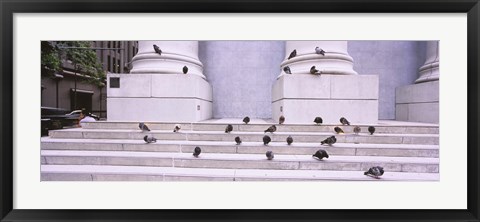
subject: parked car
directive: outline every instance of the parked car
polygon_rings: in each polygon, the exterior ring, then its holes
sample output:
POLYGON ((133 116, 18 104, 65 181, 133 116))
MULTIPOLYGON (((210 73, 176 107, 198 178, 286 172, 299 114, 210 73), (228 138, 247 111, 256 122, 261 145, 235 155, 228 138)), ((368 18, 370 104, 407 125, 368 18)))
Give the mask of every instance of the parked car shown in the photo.
POLYGON ((44 136, 48 134, 48 130, 61 129, 66 125, 70 125, 72 121, 68 120, 66 120, 66 116, 65 115, 69 112, 66 110, 57 108, 49 107, 41 107, 41 135, 44 136))
MULTIPOLYGON (((78 121, 79 115, 80 117, 81 110, 75 110, 65 115, 69 118, 76 118, 78 121)), ((96 120, 98 121, 100 118, 100 117, 94 114, 90 113, 89 113, 91 117, 92 117, 96 120)))

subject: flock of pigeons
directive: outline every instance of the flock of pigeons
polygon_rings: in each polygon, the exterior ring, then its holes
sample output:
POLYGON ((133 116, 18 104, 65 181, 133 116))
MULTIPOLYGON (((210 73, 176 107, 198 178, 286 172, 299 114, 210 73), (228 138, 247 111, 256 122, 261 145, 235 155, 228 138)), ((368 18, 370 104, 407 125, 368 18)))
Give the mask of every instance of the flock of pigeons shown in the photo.
MULTIPOLYGON (((368 171, 364 172, 364 175, 371 176, 377 178, 383 175, 384 171, 382 167, 378 166, 370 168, 368 171)), ((326 150, 319 149, 311 156, 314 158, 320 160, 324 158, 330 158, 326 150)), ((322 141, 321 140, 321 145, 333 145, 337 140, 335 136, 331 136, 322 141)), ((143 140, 147 143, 154 143, 158 140, 152 136, 145 135, 143 140)), ((272 125, 265 130, 264 133, 270 132, 271 134, 277 130, 276 125, 272 125)), ((312 66, 310 70, 311 74, 321 75, 321 71, 317 70, 315 66, 312 66)), ((325 51, 317 46, 315 49, 315 53, 320 55, 325 56, 325 51)), ((193 156, 198 157, 201 152, 201 148, 197 146, 194 149, 193 156)), ((274 157, 274 153, 270 150, 265 153, 268 160, 272 160, 274 157)), ((345 117, 341 117, 339 122, 343 125, 350 125, 350 123, 345 117)), ((151 131, 144 123, 139 123, 139 128, 143 131, 151 131)), ((271 141, 270 136, 266 135, 263 138, 264 145, 268 145, 271 141)), ((155 43, 153 46, 155 53, 162 55, 162 51, 155 43)), ((233 131, 233 126, 229 123, 225 129, 225 133, 229 133, 233 131)), ((288 60, 297 56, 297 52, 295 48, 289 55, 288 60)), ((313 121, 317 124, 322 124, 324 120, 320 117, 316 117, 313 121)), ((354 126, 353 132, 358 135, 362 129, 358 126, 354 126)), ((338 126, 333 129, 338 134, 342 134, 345 132, 338 126)), ((285 66, 283 70, 288 74, 293 74, 289 66, 285 66)), ((368 130, 372 136, 375 131, 375 127, 369 125, 368 130)), ((293 138, 289 135, 286 140, 288 145, 293 144, 293 138)), ((285 118, 282 114, 279 119, 279 124, 283 124, 285 122, 285 118)), ((241 139, 238 135, 235 139, 236 144, 239 145, 242 143, 241 139)), ((248 124, 251 120, 248 116, 243 119, 244 124, 248 124)), ((182 128, 177 124, 174 128, 173 132, 178 132, 182 128)), ((188 74, 188 67, 184 66, 182 70, 184 74, 188 74)))
MULTIPOLYGON (((316 66, 312 66, 310 69, 310 74, 319 75, 319 76, 323 73, 317 69, 316 70, 316 66)), ((315 53, 320 55, 325 56, 325 51, 322 49, 318 47, 315 48, 315 53)), ((290 54, 288 58, 287 59, 289 60, 297 56, 297 52, 295 48, 290 54)), ((285 66, 283 69, 283 71, 287 74, 292 74, 292 72, 289 66, 285 66)))
MULTIPOLYGON (((162 51, 155 43, 153 46, 155 53, 159 54, 160 56, 162 55, 162 51)), ((186 74, 188 73, 188 67, 186 66, 184 66, 182 70, 183 73, 186 74)))
MULTIPOLYGON (((375 166, 364 172, 364 175, 370 176, 378 179, 378 178, 384 174, 383 167, 379 166, 375 166)), ((312 156, 313 159, 321 160, 324 158, 329 158, 327 151, 323 149, 318 149, 312 156)), ((321 145, 325 145, 332 146, 337 140, 335 136, 331 136, 322 141, 321 140, 321 145)), ((154 143, 158 140, 152 136, 145 135, 143 140, 147 143, 154 143)), ((274 133, 277 129, 276 125, 272 125, 263 132, 265 133, 274 133)), ((263 141, 263 145, 268 145, 271 141, 270 136, 264 134, 263 141)), ((273 151, 269 150, 266 153, 267 160, 271 160, 274 159, 274 155, 273 151)), ((201 148, 197 146, 194 149, 193 156, 198 157, 201 152, 201 148)), ((343 125, 350 125, 350 123, 345 117, 341 117, 339 122, 343 125)), ((139 127, 142 131, 142 132, 151 130, 143 123, 139 123, 139 127)), ((229 133, 233 131, 233 126, 230 124, 228 124, 225 129, 225 133, 229 133)), ((317 117, 313 120, 317 125, 323 123, 322 117, 317 117)), ((342 134, 345 132, 339 127, 335 127, 334 130, 337 134, 342 134)), ((240 145, 242 142, 241 138, 238 136, 234 138, 236 145, 240 145)), ((176 124, 172 132, 179 132, 181 128, 180 124, 176 124)), ((361 130, 360 126, 355 126, 353 130, 355 134, 359 134, 361 130)), ((368 130, 371 136, 375 131, 375 127, 369 125, 368 130)), ((286 139, 287 144, 290 145, 293 143, 293 139, 290 135, 286 139)), ((279 117, 279 125, 283 124, 285 122, 285 118, 283 115, 279 117)), ((250 118, 248 116, 243 119, 243 123, 247 124, 250 122, 250 118)))

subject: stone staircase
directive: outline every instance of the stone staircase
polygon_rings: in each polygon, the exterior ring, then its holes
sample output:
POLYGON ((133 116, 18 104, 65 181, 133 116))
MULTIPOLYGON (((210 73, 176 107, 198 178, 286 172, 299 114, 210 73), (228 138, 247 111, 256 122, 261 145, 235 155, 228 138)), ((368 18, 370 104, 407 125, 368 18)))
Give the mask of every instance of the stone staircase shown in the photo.
POLYGON ((275 133, 265 133, 272 138, 272 142, 266 146, 262 143, 263 132, 272 123, 254 123, 246 125, 237 120, 231 133, 224 133, 226 123, 213 122, 191 123, 183 123, 180 132, 173 133, 174 123, 146 123, 152 131, 142 133, 138 128, 138 123, 128 122, 99 122, 87 123, 85 127, 50 131, 49 136, 41 138, 41 177, 42 181, 167 181, 211 181, 215 180, 228 181, 254 181, 267 180, 274 181, 293 180, 297 181, 324 180, 346 180, 353 181, 364 180, 387 181, 439 181, 439 125, 403 123, 391 121, 381 122, 376 126, 376 131, 374 135, 369 134, 365 125, 361 125, 362 132, 358 135, 353 134, 353 126, 342 126, 345 134, 336 135, 337 143, 332 146, 322 146, 319 142, 333 134, 334 125, 312 125, 292 124, 278 125, 275 133), (362 175, 364 170, 377 165, 383 166, 386 172, 380 180, 362 175), (320 161, 312 158, 312 153, 321 148, 329 152, 330 158, 320 161), (144 135, 151 135, 158 139, 157 143, 146 144, 143 140, 144 135), (201 147, 202 152, 199 158, 193 157, 192 153, 195 146, 201 147), (270 162, 264 155, 267 150, 273 151, 276 157, 270 162), (243 142, 238 146, 234 141, 235 136, 240 136, 243 142), (287 145, 286 139, 290 134, 294 140, 292 145, 287 145))

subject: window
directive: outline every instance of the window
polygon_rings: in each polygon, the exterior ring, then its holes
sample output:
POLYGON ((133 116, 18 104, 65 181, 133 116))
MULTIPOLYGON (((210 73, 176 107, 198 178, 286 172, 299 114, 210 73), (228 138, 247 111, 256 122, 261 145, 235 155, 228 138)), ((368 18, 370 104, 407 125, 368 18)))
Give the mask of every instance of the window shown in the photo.
POLYGON ((116 59, 113 59, 113 71, 112 72, 116 73, 117 68, 116 59))
POLYGON ((110 77, 109 81, 110 83, 110 88, 120 88, 120 78, 118 77, 110 77))
POLYGON ((107 66, 107 70, 111 72, 111 58, 109 54, 108 58, 108 62, 107 60, 108 65, 107 66))

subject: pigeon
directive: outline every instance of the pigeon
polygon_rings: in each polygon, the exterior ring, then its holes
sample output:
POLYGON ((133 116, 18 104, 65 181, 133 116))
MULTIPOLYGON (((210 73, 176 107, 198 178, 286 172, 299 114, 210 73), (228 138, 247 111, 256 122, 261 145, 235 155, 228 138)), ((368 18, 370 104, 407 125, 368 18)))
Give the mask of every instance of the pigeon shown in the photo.
POLYGON ((264 145, 268 145, 269 142, 271 142, 271 138, 267 135, 266 134, 263 138, 264 145))
POLYGON ((277 126, 274 125, 270 126, 266 131, 265 129, 264 133, 269 132, 273 133, 274 132, 276 131, 276 127, 277 126))
POLYGON ((199 156, 201 152, 201 148, 197 146, 198 147, 195 147, 193 154, 193 156, 198 158, 198 156, 199 156))
POLYGON ((375 131, 375 127, 371 126, 369 126, 368 128, 368 132, 369 131, 372 136, 375 131))
POLYGON ((266 154, 266 156, 268 160, 272 160, 274 157, 274 155, 272 151, 267 151, 266 154))
POLYGON ((331 136, 325 139, 326 140, 321 141, 321 145, 322 145, 326 144, 330 146, 334 144, 334 142, 335 144, 337 140, 335 136, 331 136))
POLYGON ((329 158, 329 157, 328 153, 324 150, 322 149, 318 149, 320 150, 317 150, 315 154, 312 155, 312 157, 316 158, 315 157, 319 159, 317 160, 322 160, 324 158, 329 158))
POLYGON ((162 54, 162 50, 156 45, 154 43, 153 47, 155 52, 159 54, 160 56, 162 54))
POLYGON ((183 73, 186 74, 187 74, 188 70, 188 68, 189 67, 185 66, 183 68, 183 73))
POLYGON ((359 126, 355 126, 353 130, 355 134, 359 135, 358 134, 360 133, 361 129, 359 126))
POLYGON ((334 130, 337 134, 342 134, 345 132, 339 127, 335 127, 334 130))
POLYGON ((314 120, 314 121, 316 124, 320 124, 323 123, 323 119, 320 117, 316 117, 314 120))
POLYGON ((228 124, 225 130, 225 133, 231 133, 229 132, 233 131, 233 126, 230 124, 228 124))
POLYGON ((152 136, 153 137, 149 137, 148 135, 145 135, 144 138, 143 138, 146 143, 154 143, 158 140, 152 136))
POLYGON ((372 166, 369 170, 364 172, 364 175, 371 176, 377 179, 378 179, 384 174, 384 170, 383 167, 377 166, 373 167, 372 166))
POLYGON ((286 65, 283 69, 283 71, 287 74, 292 74, 290 68, 287 66, 286 65))
POLYGON ((279 118, 279 124, 283 124, 285 122, 285 118, 282 114, 279 118))
POLYGON ((291 145, 293 141, 293 138, 290 136, 288 136, 286 140, 288 145, 291 145))
POLYGON ((350 125, 350 123, 346 118, 342 117, 340 119, 340 123, 343 125, 350 125))
POLYGON ((244 123, 247 124, 250 122, 250 119, 247 115, 243 120, 244 123))
POLYGON ((297 53, 296 49, 292 51, 288 58, 288 60, 296 56, 297 54, 297 53))
POLYGON ((316 54, 320 54, 324 56, 325 56, 325 51, 322 49, 318 47, 316 47, 315 50, 316 54))
POLYGON ((238 137, 235 137, 235 139, 236 145, 240 145, 242 142, 240 138, 241 137, 236 136, 238 137))
POLYGON ((182 127, 178 124, 176 124, 174 128, 173 132, 178 132, 181 128, 182 127))
POLYGON ((143 131, 141 132, 146 131, 150 131, 150 129, 146 126, 148 125, 146 125, 142 122, 140 123, 139 124, 139 128, 143 131))
POLYGON ((315 66, 312 66, 310 70, 310 74, 318 74, 319 70, 317 70, 315 66))

